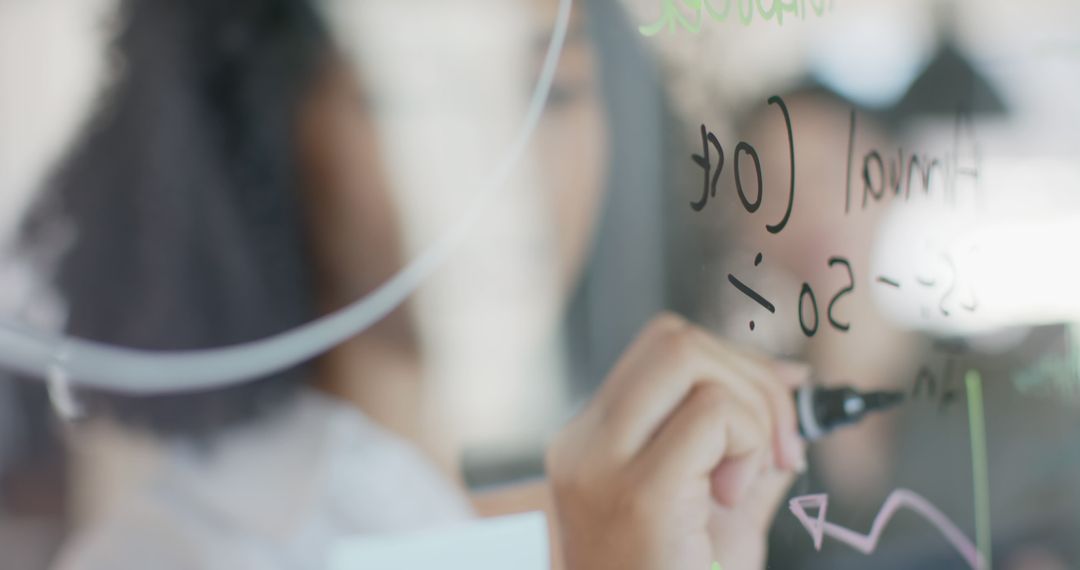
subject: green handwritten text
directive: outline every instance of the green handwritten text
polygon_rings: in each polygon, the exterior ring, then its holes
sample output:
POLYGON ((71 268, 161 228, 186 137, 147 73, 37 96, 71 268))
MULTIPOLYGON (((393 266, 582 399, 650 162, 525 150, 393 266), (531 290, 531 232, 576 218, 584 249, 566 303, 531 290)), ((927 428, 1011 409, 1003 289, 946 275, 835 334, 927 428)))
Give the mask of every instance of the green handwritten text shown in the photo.
POLYGON ((666 28, 668 32, 675 32, 677 27, 695 34, 700 32, 706 13, 714 21, 723 22, 733 15, 744 25, 751 25, 755 14, 765 21, 775 20, 782 27, 786 15, 804 20, 810 11, 819 16, 834 9, 835 0, 661 0, 661 12, 659 17, 654 23, 640 26, 638 31, 645 36, 654 36, 666 28))

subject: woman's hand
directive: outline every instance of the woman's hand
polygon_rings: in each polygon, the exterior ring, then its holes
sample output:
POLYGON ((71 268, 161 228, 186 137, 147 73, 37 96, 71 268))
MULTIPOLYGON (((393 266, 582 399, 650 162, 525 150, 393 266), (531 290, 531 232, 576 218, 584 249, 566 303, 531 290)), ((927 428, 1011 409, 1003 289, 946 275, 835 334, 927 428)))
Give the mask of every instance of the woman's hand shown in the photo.
POLYGON ((797 433, 791 389, 806 380, 803 368, 768 361, 727 346, 677 316, 664 315, 651 322, 622 357, 590 405, 561 432, 548 452, 547 463, 561 530, 566 566, 569 570, 709 570, 716 560, 727 570, 763 568, 767 532, 774 513, 794 474, 804 468, 804 447, 797 433))

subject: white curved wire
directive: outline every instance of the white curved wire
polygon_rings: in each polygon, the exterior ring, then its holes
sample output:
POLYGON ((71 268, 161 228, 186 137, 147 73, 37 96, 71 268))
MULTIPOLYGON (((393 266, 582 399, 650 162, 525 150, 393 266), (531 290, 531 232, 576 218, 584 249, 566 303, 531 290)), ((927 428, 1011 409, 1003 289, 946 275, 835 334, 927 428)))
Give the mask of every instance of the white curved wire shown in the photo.
POLYGON ((521 158, 543 112, 568 30, 572 0, 560 0, 556 22, 537 84, 530 101, 523 127, 500 162, 476 192, 463 215, 442 237, 369 295, 337 311, 290 330, 259 340, 221 348, 185 351, 152 351, 123 348, 62 335, 47 334, 11 323, 0 322, 0 366, 42 378, 60 365, 72 384, 137 394, 153 394, 218 388, 274 373, 316 356, 376 323, 404 301, 440 266, 461 243, 521 158))

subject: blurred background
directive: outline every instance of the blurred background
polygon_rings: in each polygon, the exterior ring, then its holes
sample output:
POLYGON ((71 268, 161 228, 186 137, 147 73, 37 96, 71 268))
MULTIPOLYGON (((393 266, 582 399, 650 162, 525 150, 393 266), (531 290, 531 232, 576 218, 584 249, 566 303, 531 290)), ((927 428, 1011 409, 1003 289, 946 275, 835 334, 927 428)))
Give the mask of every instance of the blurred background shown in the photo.
MULTIPOLYGON (((587 400, 638 330, 660 310, 674 310, 733 342, 813 364, 818 383, 905 391, 908 405, 814 446, 808 471, 791 493, 829 493, 829 521, 865 531, 891 489, 910 488, 931 500, 971 537, 976 532, 965 372, 982 373, 987 422, 994 559, 1002 568, 1071 568, 1080 564, 1080 362, 1074 321, 1079 320, 1080 158, 1080 4, 1073 1, 873 0, 798 3, 781 23, 759 4, 748 24, 736 17, 742 2, 577 1, 552 88, 526 153, 484 205, 464 242, 391 318, 366 333, 407 343, 374 342, 355 390, 380 405, 364 412, 429 452, 448 474, 475 490, 541 477, 543 450, 549 437, 587 400), (774 303, 771 314, 730 284, 729 274, 774 303), (674 22, 647 36, 642 30, 667 17, 674 22), (779 95, 790 117, 792 148, 783 112, 771 96, 779 95)), ((279 71, 300 39, 252 40, 241 26, 214 26, 258 2, 206 10, 206 22, 163 0, 0 0, 0 310, 5 321, 133 347, 167 349, 210 347, 265 337, 361 298, 443 237, 466 212, 522 127, 556 19, 557 2, 549 0, 314 1, 337 53, 323 79, 292 79, 279 71), (218 122, 187 122, 189 79, 212 73, 224 96, 218 122), (316 277, 291 279, 288 216, 297 213, 313 231, 304 239, 316 277), (209 175, 214 145, 228 150, 238 198, 227 203, 214 197, 223 180, 209 175), (286 175, 258 156, 275 141, 297 148, 304 170, 286 175), (138 10, 161 14, 158 33, 120 33, 138 10), (109 119, 155 143, 142 148, 131 138, 95 138, 109 119), (281 124, 274 107, 297 96, 303 121, 281 124), (271 202, 258 197, 287 179, 300 197, 271 202), (244 248, 255 244, 269 273, 245 272, 244 248), (229 249, 220 266, 195 263, 193 251, 229 249), (229 298, 217 289, 250 299, 233 322, 229 298), (319 300, 283 309, 311 288, 319 300), (110 235, 109 228, 135 229, 137 241, 110 235), (217 229, 230 225, 259 227, 249 235, 217 229), (202 311, 217 316, 204 322, 177 317, 202 311), (212 67, 214 57, 232 57, 243 63, 212 67), (97 323, 121 321, 119 333, 97 323), (200 129, 203 139, 175 135, 200 129)), ((161 462, 161 426, 229 425, 245 408, 244 392, 118 399, 106 393, 80 392, 89 414, 75 424, 57 420, 42 383, 11 375, 0 381, 0 547, 6 569, 45 568, 65 538, 161 462)), ((782 509, 771 537, 769 568, 964 568, 963 562, 924 520, 901 514, 871 558, 829 541, 819 553, 793 516, 782 509)))

